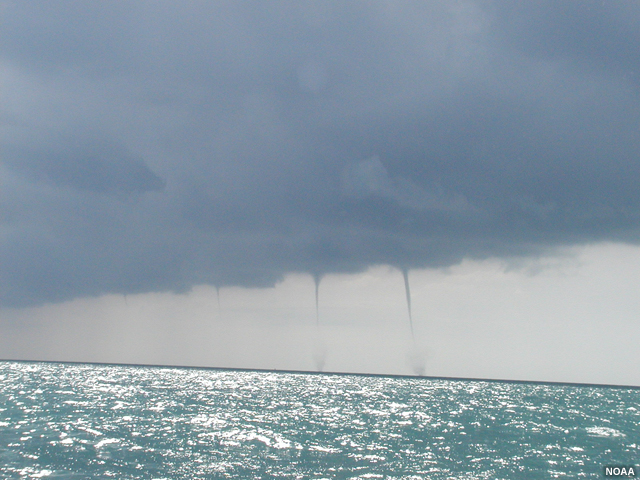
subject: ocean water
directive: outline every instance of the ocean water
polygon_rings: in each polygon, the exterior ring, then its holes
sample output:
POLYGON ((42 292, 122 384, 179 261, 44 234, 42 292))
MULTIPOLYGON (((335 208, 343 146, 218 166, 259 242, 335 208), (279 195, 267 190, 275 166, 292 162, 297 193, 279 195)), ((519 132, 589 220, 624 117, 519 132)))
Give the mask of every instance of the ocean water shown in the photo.
POLYGON ((475 381, 459 381, 413 378, 76 364, 0 362, 0 479, 46 478, 69 479, 510 479, 603 478, 603 466, 640 464, 640 389, 475 381))

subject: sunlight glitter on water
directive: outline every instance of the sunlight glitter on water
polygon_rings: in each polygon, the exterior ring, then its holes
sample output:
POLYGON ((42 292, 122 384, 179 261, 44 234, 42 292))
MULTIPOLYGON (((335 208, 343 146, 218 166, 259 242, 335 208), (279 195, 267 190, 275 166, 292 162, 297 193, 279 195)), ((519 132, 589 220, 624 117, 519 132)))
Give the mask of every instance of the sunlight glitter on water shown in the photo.
POLYGON ((425 379, 113 366, 1 362, 3 387, 0 408, 0 472, 3 478, 196 478, 350 478, 550 478, 566 476, 600 478, 602 464, 633 463, 639 452, 639 390, 505 383, 433 380, 425 379))

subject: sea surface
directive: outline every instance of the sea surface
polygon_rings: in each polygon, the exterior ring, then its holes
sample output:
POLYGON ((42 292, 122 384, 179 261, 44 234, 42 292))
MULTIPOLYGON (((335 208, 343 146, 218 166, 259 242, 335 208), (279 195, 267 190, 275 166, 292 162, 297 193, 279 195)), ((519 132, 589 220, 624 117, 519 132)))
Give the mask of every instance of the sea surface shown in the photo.
POLYGON ((0 362, 0 479, 48 478, 63 479, 508 479, 604 478, 604 465, 640 465, 640 389, 483 381, 459 381, 417 378, 80 364, 0 362))

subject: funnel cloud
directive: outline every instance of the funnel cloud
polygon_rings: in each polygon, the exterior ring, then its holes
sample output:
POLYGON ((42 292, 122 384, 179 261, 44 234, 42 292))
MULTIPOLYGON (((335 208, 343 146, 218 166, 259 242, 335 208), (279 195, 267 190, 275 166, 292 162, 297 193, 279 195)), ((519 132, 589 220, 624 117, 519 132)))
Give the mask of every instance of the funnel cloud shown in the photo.
POLYGON ((411 334, 412 339, 415 338, 414 334, 413 321, 411 303, 411 296, 409 280, 408 274, 408 270, 404 269, 402 271, 404 282, 406 298, 408 313, 409 323, 411 334))

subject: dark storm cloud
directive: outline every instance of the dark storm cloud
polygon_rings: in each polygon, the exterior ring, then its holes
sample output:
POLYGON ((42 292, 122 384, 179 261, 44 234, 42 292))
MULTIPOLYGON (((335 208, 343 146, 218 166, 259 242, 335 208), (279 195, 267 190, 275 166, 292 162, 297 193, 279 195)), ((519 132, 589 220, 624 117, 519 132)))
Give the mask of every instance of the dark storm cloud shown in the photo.
POLYGON ((4 306, 23 306, 111 292, 186 291, 195 284, 268 286, 288 272, 355 272, 379 263, 405 268, 447 266, 467 257, 534 255, 559 246, 605 240, 637 242, 640 219, 640 106, 638 95, 640 6, 630 2, 269 2, 30 2, 3 2, 0 20, 2 187, 2 245, 0 253, 0 290, 4 306))

